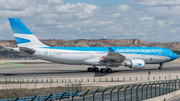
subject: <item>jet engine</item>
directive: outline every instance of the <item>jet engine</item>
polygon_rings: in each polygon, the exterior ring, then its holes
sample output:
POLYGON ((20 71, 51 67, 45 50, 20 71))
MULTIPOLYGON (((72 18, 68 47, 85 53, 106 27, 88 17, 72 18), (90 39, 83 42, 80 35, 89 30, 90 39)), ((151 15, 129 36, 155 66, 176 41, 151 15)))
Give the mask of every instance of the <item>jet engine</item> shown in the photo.
POLYGON ((144 60, 136 59, 134 60, 130 60, 125 62, 125 66, 131 68, 139 69, 143 69, 145 67, 145 63, 144 60))

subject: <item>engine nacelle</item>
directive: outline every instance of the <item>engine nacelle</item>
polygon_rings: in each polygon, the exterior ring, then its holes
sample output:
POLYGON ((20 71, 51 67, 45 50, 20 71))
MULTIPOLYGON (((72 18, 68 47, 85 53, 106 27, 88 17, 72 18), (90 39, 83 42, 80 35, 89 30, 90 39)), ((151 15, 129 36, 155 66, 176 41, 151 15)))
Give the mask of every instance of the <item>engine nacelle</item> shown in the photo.
POLYGON ((137 60, 133 60, 127 61, 125 62, 125 66, 131 68, 139 69, 143 69, 145 67, 145 63, 144 60, 143 60, 135 59, 137 60))

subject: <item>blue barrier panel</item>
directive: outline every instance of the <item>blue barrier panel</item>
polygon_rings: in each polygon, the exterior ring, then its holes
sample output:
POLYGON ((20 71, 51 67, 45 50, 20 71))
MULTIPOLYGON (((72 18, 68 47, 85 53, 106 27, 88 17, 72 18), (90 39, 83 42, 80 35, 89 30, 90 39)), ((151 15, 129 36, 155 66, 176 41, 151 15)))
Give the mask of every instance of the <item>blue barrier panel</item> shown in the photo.
POLYGON ((50 98, 50 101, 52 101, 52 95, 50 98))
MULTIPOLYGON (((57 98, 59 98, 65 93, 54 93, 49 99, 50 101, 57 100, 59 99, 57 98)), ((36 101, 45 101, 49 95, 39 95, 33 100, 36 101)), ((30 96, 28 97, 21 97, 17 100, 20 101, 31 101, 34 97, 35 96, 30 96)), ((75 94, 75 91, 70 92, 72 93, 68 92, 66 92, 66 93, 62 99, 67 98, 73 97, 71 96, 75 94)), ((13 98, 11 99, 3 99, 3 101, 12 101, 13 99, 13 101, 17 98, 13 98)), ((78 96, 81 94, 79 93, 78 93, 74 96, 78 96)))
POLYGON ((56 100, 58 100, 58 94, 56 94, 56 100))
POLYGON ((44 101, 46 101, 46 97, 47 98, 45 94, 44 101))

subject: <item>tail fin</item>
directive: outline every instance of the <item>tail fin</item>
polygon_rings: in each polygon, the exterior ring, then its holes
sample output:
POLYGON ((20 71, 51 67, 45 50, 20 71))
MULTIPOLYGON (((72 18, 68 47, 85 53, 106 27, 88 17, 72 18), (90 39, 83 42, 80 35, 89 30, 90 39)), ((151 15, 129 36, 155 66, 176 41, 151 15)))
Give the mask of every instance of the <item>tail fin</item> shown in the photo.
POLYGON ((31 47, 29 48, 38 47, 48 47, 48 46, 39 41, 27 27, 17 18, 9 18, 9 21, 15 37, 18 47, 31 47))

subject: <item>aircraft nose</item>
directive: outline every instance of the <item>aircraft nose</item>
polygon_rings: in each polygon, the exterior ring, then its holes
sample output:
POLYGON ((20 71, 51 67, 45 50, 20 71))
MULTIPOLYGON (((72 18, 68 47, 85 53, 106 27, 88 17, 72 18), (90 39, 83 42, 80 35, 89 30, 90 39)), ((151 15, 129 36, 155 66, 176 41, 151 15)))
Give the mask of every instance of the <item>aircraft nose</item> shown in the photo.
POLYGON ((178 57, 179 56, 175 53, 174 53, 171 58, 173 60, 177 59, 178 57))

